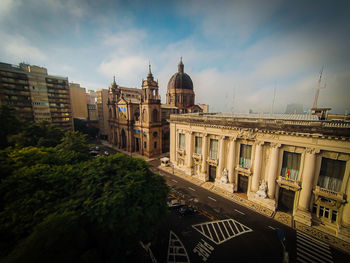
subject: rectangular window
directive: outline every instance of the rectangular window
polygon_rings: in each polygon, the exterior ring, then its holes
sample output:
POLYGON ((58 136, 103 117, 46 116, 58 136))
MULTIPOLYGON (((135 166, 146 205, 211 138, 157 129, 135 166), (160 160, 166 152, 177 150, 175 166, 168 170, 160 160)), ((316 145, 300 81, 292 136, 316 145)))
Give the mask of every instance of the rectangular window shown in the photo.
POLYGON ((285 151, 283 154, 283 160, 281 172, 281 176, 287 179, 296 180, 297 180, 299 172, 300 163, 301 157, 301 155, 297 153, 293 153, 285 151))
POLYGON ((179 133, 179 149, 184 150, 185 148, 185 134, 179 133))
POLYGON ((335 222, 337 219, 337 211, 336 210, 332 210, 332 217, 331 218, 332 222, 335 222))
POLYGON ((210 147, 209 158, 214 160, 217 159, 218 145, 218 140, 214 139, 210 139, 210 147))
POLYGON ((200 155, 202 152, 202 137, 200 137, 196 136, 195 139, 195 153, 200 155))
POLYGON ((147 146, 147 143, 145 141, 144 143, 144 148, 148 147, 147 146))
POLYGON ((327 158, 322 158, 321 168, 319 177, 318 182, 318 186, 319 186, 326 189, 339 192, 341 189, 342 181, 344 176, 346 163, 345 161, 335 160, 327 158))
POLYGON ((158 148, 157 147, 157 142, 154 142, 154 149, 158 148))
POLYGON ((239 164, 241 168, 243 168, 248 169, 251 165, 251 157, 252 147, 251 145, 241 144, 240 151, 240 164, 239 164))

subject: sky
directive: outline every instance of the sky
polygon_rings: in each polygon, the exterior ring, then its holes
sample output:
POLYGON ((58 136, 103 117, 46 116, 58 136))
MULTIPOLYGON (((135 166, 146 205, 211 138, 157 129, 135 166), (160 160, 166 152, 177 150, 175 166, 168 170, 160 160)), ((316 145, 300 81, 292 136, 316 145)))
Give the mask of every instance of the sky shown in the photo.
POLYGON ((177 70, 177 64, 182 56, 186 72, 193 80, 197 103, 209 104, 210 112, 236 112, 244 113, 251 109, 255 112, 284 112, 287 104, 294 103, 304 104, 305 110, 312 108, 321 68, 324 67, 318 107, 332 107, 332 112, 342 114, 350 112, 350 1, 290 1, 268 0, 235 1, 207 0, 146 1, 88 0, 0 0, 0 61, 13 64, 26 63, 46 67, 49 74, 64 76, 88 89, 107 89, 115 74, 117 85, 141 88, 142 79, 146 78, 150 61, 154 78, 159 80, 159 86, 162 102, 165 103, 167 85, 170 78, 177 70))

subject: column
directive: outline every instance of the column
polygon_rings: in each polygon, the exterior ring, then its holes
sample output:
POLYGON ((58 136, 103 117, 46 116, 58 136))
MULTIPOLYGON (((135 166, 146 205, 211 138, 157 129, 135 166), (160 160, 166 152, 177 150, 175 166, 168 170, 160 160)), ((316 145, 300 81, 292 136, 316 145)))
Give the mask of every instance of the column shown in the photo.
MULTIPOLYGON (((175 124, 171 123, 170 126, 170 150, 169 148, 170 154, 170 161, 173 165, 175 163, 177 158, 176 157, 177 143, 176 143, 178 136, 178 135, 176 132, 176 128, 175 124)), ((143 142, 141 139, 141 147, 143 150, 143 142)), ((143 137, 142 134, 142 130, 141 133, 141 138, 143 137)))
POLYGON ((347 189, 346 192, 346 196, 348 201, 344 204, 344 206, 343 210, 341 223, 346 227, 349 227, 350 225, 350 205, 349 201, 350 197, 350 182, 348 181, 347 189))
POLYGON ((233 183, 234 170, 235 162, 234 164, 235 156, 235 143, 236 138, 233 138, 230 143, 229 153, 228 158, 228 170, 229 174, 228 175, 229 183, 233 183))
POLYGON ((192 167, 192 156, 193 152, 192 139, 192 132, 190 131, 186 133, 186 151, 187 167, 191 169, 192 167))
POLYGON ((262 148, 263 142, 258 141, 257 143, 256 141, 255 152, 254 162, 253 173, 252 182, 251 191, 255 192, 258 190, 259 186, 259 182, 261 171, 262 152, 262 148))
POLYGON ((216 172, 216 179, 220 179, 222 174, 223 167, 224 161, 224 142, 225 136, 223 136, 220 138, 219 145, 219 153, 218 164, 216 172))
POLYGON ((208 146, 207 148, 208 139, 207 134, 203 134, 202 141, 202 160, 201 173, 205 174, 206 172, 206 166, 207 154, 208 146))
POLYGON ((278 160, 279 150, 280 144, 271 144, 272 148, 271 147, 270 160, 270 164, 268 174, 268 196, 270 199, 274 199, 275 191, 276 180, 276 176, 278 164, 278 160))
POLYGON ((315 149, 306 149, 304 167, 302 177, 302 184, 301 189, 298 206, 298 209, 306 211, 309 211, 311 197, 314 178, 315 168, 315 164, 316 158, 315 149))

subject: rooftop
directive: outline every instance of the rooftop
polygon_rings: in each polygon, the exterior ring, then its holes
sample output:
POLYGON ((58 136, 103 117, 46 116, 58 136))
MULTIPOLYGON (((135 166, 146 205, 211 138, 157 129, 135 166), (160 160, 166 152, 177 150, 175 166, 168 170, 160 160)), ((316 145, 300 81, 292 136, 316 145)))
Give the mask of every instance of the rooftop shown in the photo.
POLYGON ((293 114, 242 114, 220 113, 187 113, 189 114, 171 115, 170 118, 170 122, 187 123, 198 126, 206 126, 233 129, 246 129, 259 130, 264 132, 285 133, 295 133, 308 135, 312 134, 320 136, 328 136, 345 137, 350 138, 350 122, 342 120, 318 120, 318 117, 313 115, 293 114))

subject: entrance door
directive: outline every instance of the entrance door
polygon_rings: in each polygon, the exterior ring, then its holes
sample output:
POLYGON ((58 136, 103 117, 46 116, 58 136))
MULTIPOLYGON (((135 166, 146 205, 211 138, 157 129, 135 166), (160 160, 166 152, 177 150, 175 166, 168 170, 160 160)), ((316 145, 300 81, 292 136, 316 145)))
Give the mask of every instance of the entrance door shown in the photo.
POLYGON ((293 208, 295 193, 294 191, 288 190, 284 188, 280 188, 279 190, 278 209, 278 210, 283 211, 288 213, 292 213, 293 212, 293 208))
POLYGON ((216 167, 211 165, 209 165, 209 181, 215 181, 216 175, 216 167))
POLYGON ((139 144, 139 138, 135 138, 135 142, 136 146, 135 144, 136 148, 136 152, 139 152, 140 151, 139 144))
POLYGON ((124 149, 126 148, 126 135, 124 129, 122 129, 121 136, 121 140, 122 144, 121 142, 121 148, 124 149))
POLYGON ((247 193, 248 185, 248 177, 240 174, 238 174, 238 188, 237 190, 238 192, 247 193))

